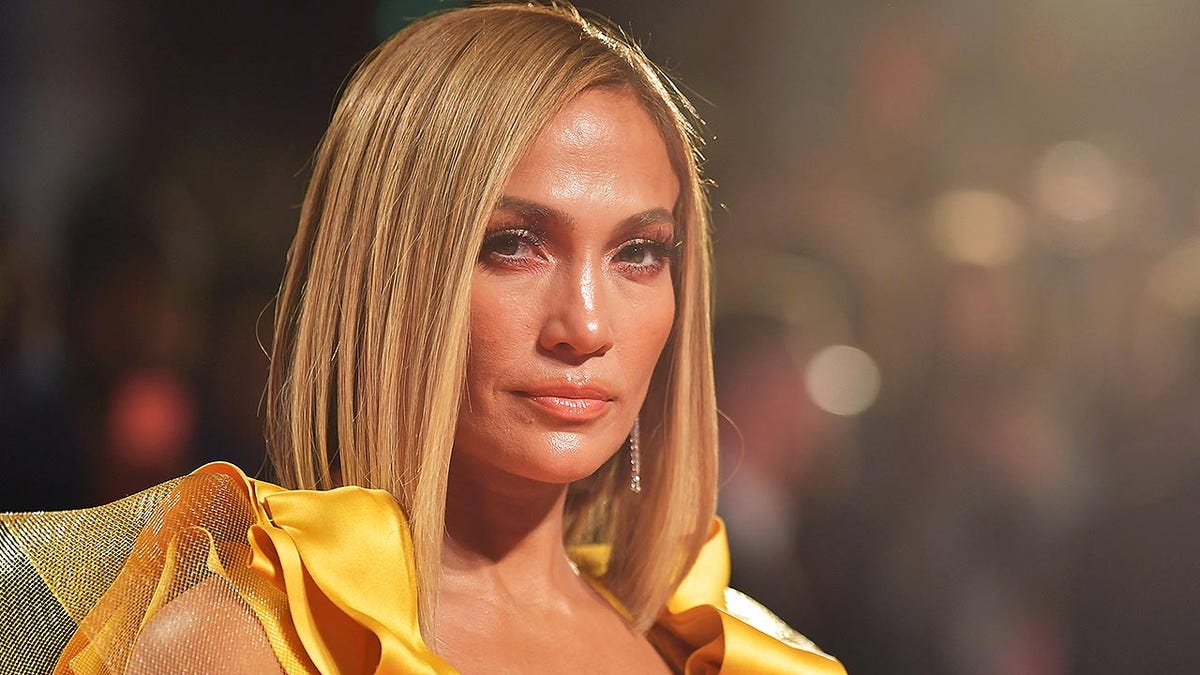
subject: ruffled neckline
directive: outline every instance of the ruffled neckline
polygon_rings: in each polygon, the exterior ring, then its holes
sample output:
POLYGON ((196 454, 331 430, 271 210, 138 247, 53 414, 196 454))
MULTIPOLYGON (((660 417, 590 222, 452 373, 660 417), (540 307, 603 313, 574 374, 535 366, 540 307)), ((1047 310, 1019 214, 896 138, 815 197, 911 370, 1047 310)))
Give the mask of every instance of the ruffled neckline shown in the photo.
MULTIPOLYGON (((411 537, 405 516, 388 492, 351 486, 322 491, 290 490, 251 478, 229 463, 212 463, 192 475, 219 475, 242 487, 256 521, 248 530, 250 571, 286 593, 288 612, 280 629, 295 636, 278 644, 298 643, 321 673, 455 673, 454 668, 426 646, 420 635, 416 603, 416 575, 411 537)), ((841 664, 820 651, 768 634, 730 612, 726 597, 730 566, 724 523, 715 518, 704 548, 647 636, 674 671, 687 675, 761 673, 844 674, 841 664)), ((609 557, 607 547, 588 545, 568 552, 583 573, 598 587, 609 557)), ((621 609, 611 592, 603 595, 621 609)), ((280 621, 279 617, 262 616, 261 621, 280 621)))

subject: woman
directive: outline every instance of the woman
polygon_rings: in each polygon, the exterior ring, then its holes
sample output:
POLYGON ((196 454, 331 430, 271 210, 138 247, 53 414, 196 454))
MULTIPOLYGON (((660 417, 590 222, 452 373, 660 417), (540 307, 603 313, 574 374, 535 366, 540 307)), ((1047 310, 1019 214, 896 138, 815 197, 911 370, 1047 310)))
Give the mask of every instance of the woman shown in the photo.
POLYGON ((229 465, 215 465, 108 507, 83 512, 9 517, 0 540, 42 606, 60 610, 45 630, 12 638, 21 657, 68 672, 645 672, 842 672, 841 667, 745 597, 724 591, 729 567, 715 510, 716 432, 709 331, 708 224, 689 106, 638 50, 567 8, 490 4, 442 14, 411 25, 374 50, 349 83, 320 147, 279 299, 267 397, 268 447, 282 488, 248 478, 229 465), (86 545, 65 552, 45 533, 64 530, 130 544, 107 557, 127 559, 121 568, 101 564, 85 575, 72 571, 86 545), (32 639, 51 647, 29 651, 32 639))

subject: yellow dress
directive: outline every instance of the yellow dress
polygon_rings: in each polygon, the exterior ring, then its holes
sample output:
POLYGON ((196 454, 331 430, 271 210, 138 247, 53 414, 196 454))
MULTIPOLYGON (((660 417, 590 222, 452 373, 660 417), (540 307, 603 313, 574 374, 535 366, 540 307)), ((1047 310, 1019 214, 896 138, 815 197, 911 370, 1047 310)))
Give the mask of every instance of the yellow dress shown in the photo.
MULTIPOLYGON (((386 492, 353 487, 324 491, 289 490, 247 477, 233 465, 218 463, 103 507, 63 512, 0 515, 0 673, 122 673, 134 666, 154 673, 154 663, 131 663, 139 635, 153 616, 167 604, 201 585, 231 598, 206 617, 206 640, 266 640, 284 673, 360 674, 365 673, 449 674, 456 671, 423 643, 417 622, 415 573, 409 530, 396 501, 386 492), (256 635, 239 634, 249 623, 256 635)), ((718 519, 707 544, 648 636, 675 673, 698 674, 789 673, 819 675, 844 673, 842 666, 750 599, 727 588, 729 566, 724 531, 718 519)), ((602 547, 586 547, 570 552, 584 575, 602 574, 607 555, 602 547)), ((207 645, 181 640, 179 650, 206 650, 207 645)))

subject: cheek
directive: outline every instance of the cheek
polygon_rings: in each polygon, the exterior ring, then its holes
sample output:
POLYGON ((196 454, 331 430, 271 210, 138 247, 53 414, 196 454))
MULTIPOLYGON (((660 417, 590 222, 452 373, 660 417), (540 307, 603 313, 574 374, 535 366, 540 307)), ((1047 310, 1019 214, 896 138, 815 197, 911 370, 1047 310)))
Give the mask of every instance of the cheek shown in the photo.
POLYGON ((527 345, 532 344, 532 339, 526 334, 530 332, 529 296, 507 291, 484 279, 473 282, 469 331, 469 351, 467 376, 468 388, 475 392, 491 389, 496 383, 497 376, 510 371, 511 367, 526 356, 527 345))
POLYGON ((669 283, 663 288, 659 288, 634 302, 628 303, 626 315, 621 323, 627 349, 636 372, 648 383, 654 368, 669 337, 673 326, 675 315, 675 300, 673 288, 669 283))

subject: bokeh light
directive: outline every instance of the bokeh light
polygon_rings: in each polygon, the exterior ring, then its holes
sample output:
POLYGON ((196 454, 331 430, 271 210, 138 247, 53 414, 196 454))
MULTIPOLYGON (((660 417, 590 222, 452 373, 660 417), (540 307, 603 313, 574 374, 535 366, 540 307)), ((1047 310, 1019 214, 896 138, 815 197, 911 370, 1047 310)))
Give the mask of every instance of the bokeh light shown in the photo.
POLYGON ((115 454, 131 466, 172 466, 177 465, 194 431, 195 407, 192 393, 178 376, 168 371, 154 371, 131 374, 116 387, 108 413, 109 439, 115 454))
POLYGON ((1109 214, 1115 207, 1119 184, 1118 174, 1115 165, 1105 152, 1093 144, 1081 141, 1066 141, 1053 146, 1045 152, 1038 167, 1037 178, 1038 195, 1043 206, 1052 214, 1066 220, 1080 222, 1089 221, 1109 214))
POLYGON ((1052 146, 1042 156, 1035 172, 1035 189, 1040 206, 1053 218, 1045 223, 1044 235, 1047 245, 1061 253, 1075 257, 1085 257, 1094 253, 1110 242, 1116 232, 1116 221, 1109 218, 1117 205, 1120 189, 1120 177, 1116 164, 1103 149, 1094 144, 1082 141, 1065 141, 1052 146))
POLYGON ((930 235, 937 250, 950 261, 989 267, 999 266, 1011 261, 1023 246, 1024 240, 1021 210, 1011 199, 997 192, 977 189, 963 189, 945 193, 934 202, 928 224, 930 235))
POLYGON ((844 416, 856 415, 864 411, 874 403, 880 390, 881 378, 879 369, 872 358, 863 350, 847 345, 834 345, 825 348, 816 353, 805 370, 805 383, 808 394, 818 407, 832 414, 844 416))
POLYGON ((1147 286, 1151 295, 1165 307, 1181 315, 1193 315, 1200 314, 1200 236, 1173 250, 1151 268, 1147 280, 1147 286))

